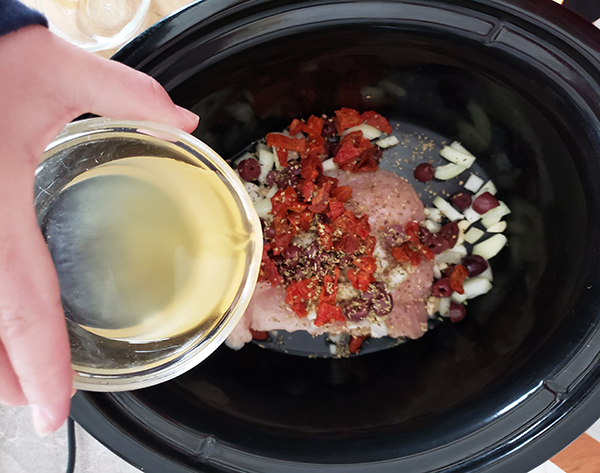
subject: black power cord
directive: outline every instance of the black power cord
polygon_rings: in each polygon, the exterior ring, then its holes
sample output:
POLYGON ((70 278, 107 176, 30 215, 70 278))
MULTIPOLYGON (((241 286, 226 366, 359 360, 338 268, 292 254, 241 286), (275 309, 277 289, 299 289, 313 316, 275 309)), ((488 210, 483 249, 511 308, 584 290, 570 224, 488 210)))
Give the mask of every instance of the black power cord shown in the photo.
POLYGON ((67 433, 68 455, 66 473, 74 473, 75 469, 76 451, 75 425, 74 421, 70 416, 67 420, 67 433))

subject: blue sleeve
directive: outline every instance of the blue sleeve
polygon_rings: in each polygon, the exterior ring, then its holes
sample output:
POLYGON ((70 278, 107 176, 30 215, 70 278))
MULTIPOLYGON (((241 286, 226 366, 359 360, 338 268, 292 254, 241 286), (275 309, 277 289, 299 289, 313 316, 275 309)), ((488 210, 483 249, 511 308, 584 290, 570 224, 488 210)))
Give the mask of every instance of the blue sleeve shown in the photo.
POLYGON ((25 26, 36 24, 42 25, 47 27, 48 25, 46 18, 40 13, 27 7, 18 1, 16 0, 0 0, 0 36, 16 31, 25 26))

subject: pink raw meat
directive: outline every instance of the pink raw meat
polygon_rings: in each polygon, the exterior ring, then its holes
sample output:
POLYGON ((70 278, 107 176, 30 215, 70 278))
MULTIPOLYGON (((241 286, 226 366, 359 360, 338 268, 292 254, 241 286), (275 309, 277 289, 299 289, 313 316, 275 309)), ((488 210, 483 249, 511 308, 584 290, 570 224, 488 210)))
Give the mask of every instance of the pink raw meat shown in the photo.
MULTIPOLYGON (((410 221, 424 221, 424 210, 423 205, 413 188, 406 180, 388 171, 379 170, 373 173, 363 173, 353 174, 343 171, 331 171, 326 174, 339 179, 339 186, 350 186, 353 190, 353 197, 345 206, 358 215, 368 214, 372 232, 376 237, 384 227, 397 224, 404 226, 410 221)), ((344 323, 331 324, 318 328, 307 318, 299 318, 285 302, 286 293, 283 287, 273 287, 265 282, 257 284, 254 294, 244 315, 227 340, 228 346, 237 349, 253 339, 249 328, 259 331, 284 330, 289 332, 303 330, 315 335, 326 333, 337 334, 347 332, 352 333, 344 323)), ((430 292, 433 279, 433 264, 425 260, 392 295, 395 307, 387 317, 386 324, 391 337, 419 338, 426 330, 427 314, 425 302, 430 292)))

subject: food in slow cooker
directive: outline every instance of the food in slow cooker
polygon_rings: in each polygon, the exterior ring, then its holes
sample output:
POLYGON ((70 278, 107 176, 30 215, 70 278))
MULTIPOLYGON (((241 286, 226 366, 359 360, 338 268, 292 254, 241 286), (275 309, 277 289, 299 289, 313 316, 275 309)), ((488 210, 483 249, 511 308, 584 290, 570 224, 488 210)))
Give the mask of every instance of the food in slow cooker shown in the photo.
MULTIPOLYGON (((447 200, 439 196, 433 201, 434 207, 426 209, 411 184, 394 173, 378 169, 384 150, 400 143, 388 121, 373 110, 363 113, 345 108, 337 111, 333 117, 311 117, 304 121, 295 119, 283 133, 271 133, 233 164, 244 182, 263 224, 264 249, 259 280, 252 299, 242 319, 226 341, 229 346, 237 349, 253 339, 266 339, 270 332, 303 330, 313 335, 350 335, 349 351, 356 354, 367 337, 419 338, 427 331, 429 318, 438 315, 457 322, 465 318, 465 301, 491 290, 491 272, 488 262, 507 242, 501 232, 480 244, 474 244, 488 231, 494 231, 509 209, 494 196, 496 189, 491 180, 486 183, 472 173, 464 189, 447 200)), ((476 159, 457 142, 441 150, 449 164, 437 167, 419 165, 415 170, 415 180, 422 182, 437 179, 447 180, 459 175, 472 165, 476 159)))

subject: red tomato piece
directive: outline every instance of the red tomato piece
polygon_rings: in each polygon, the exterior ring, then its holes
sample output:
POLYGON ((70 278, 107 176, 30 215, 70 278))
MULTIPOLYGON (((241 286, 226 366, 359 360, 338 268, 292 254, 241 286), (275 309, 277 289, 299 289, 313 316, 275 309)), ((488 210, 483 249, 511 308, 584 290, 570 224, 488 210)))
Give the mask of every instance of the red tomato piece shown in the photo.
POLYGON ((360 245, 360 243, 357 237, 353 235, 349 234, 345 234, 338 240, 337 245, 334 245, 334 248, 339 251, 341 251, 351 256, 353 256, 357 251, 360 245))
POLYGON ((294 302, 303 301, 309 300, 315 298, 316 294, 316 290, 317 278, 310 278, 294 282, 289 285, 286 291, 286 303, 291 304, 294 302))
POLYGON ((288 151, 286 150, 281 149, 277 149, 277 157, 281 166, 284 167, 288 167, 288 161, 287 163, 288 155, 288 151))
POLYGON ((289 133, 292 137, 296 135, 300 132, 302 132, 303 128, 305 125, 299 120, 298 119, 294 119, 291 123, 288 129, 289 129, 289 133))
POLYGON ((352 188, 348 186, 341 186, 333 190, 331 196, 336 199, 340 202, 347 202, 352 196, 352 188))
POLYGON ((263 256, 261 264, 261 277, 258 279, 268 281, 274 288, 284 283, 284 279, 278 272, 276 264, 271 260, 267 254, 267 251, 263 250, 263 256))
POLYGON ((359 112, 353 109, 347 108, 342 108, 339 110, 335 111, 335 118, 334 120, 338 134, 340 135, 348 128, 359 125, 364 122, 359 112))
POLYGON ((408 242, 406 242, 399 246, 391 249, 392 256, 399 262, 404 263, 409 263, 414 266, 420 265, 421 258, 420 253, 413 250, 408 242))
POLYGON ((341 322, 345 322, 345 317, 344 317, 340 307, 332 304, 322 303, 324 304, 320 304, 317 310, 317 316, 314 323, 318 328, 326 324, 331 323, 338 321, 341 322))
POLYGON ((450 287, 456 292, 460 294, 464 294, 463 284, 465 279, 468 275, 468 271, 465 266, 461 265, 456 265, 449 278, 450 282, 450 287))
POLYGON ((302 131, 308 135, 310 139, 316 141, 316 137, 323 139, 321 135, 323 126, 324 119, 311 115, 304 126, 302 127, 302 131))
POLYGON ((329 201, 329 211, 326 212, 327 216, 333 221, 338 217, 345 212, 345 204, 342 202, 340 202, 336 199, 331 198, 329 201))
POLYGON ((302 301, 298 301, 291 304, 292 310, 301 318, 305 317, 309 314, 308 313, 306 305, 306 302, 302 301))
POLYGON ((364 256, 354 259, 353 264, 362 271, 368 274, 372 274, 376 271, 377 267, 375 258, 368 256, 364 256))
POLYGON ((338 287, 338 280, 340 272, 339 268, 335 267, 335 272, 334 276, 329 275, 325 275, 323 279, 323 284, 321 293, 319 297, 319 304, 327 303, 330 304, 335 304, 335 300, 337 295, 338 287))
POLYGON ((330 191, 332 186, 331 182, 327 181, 318 189, 316 193, 311 202, 312 202, 308 209, 315 213, 319 213, 324 212, 327 208, 329 200, 330 191))
POLYGON ((365 123, 378 129, 383 132, 388 133, 392 133, 392 128, 387 119, 380 115, 374 111, 366 111, 361 114, 361 118, 365 123))
POLYGON ((360 351, 363 341, 368 337, 366 336, 352 336, 349 341, 348 346, 349 351, 354 354, 358 353, 360 351))
POLYGON ((306 152, 307 146, 307 142, 303 139, 299 139, 291 138, 281 134, 269 133, 266 137, 266 142, 267 146, 271 147, 272 146, 289 151, 294 151, 298 152, 302 154, 306 152))

